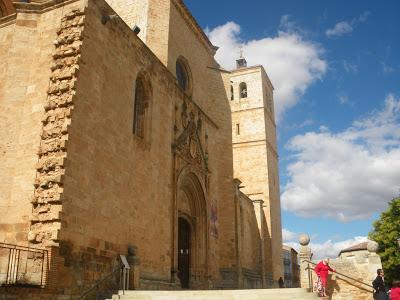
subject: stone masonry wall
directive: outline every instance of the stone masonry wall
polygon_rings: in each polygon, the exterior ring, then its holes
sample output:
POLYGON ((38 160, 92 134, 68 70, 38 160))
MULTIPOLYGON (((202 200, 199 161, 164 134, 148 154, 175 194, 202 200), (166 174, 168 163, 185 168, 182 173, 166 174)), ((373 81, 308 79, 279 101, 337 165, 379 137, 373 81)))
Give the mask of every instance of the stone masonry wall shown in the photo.
POLYGON ((170 24, 171 18, 170 14, 171 6, 171 0, 164 1, 152 0, 148 0, 147 28, 146 31, 146 44, 150 49, 166 67, 168 63, 168 54, 170 43, 170 24))
MULTIPOLYGON (((382 267, 380 258, 375 252, 361 251, 356 252, 361 252, 346 258, 339 257, 339 258, 330 260, 330 265, 339 272, 349 276, 357 280, 365 283, 371 285, 376 276, 376 270, 382 267)), ((328 279, 328 292, 332 300, 372 300, 372 288, 369 287, 356 281, 337 274, 331 274, 328 279)))
POLYGON ((38 161, 38 153, 43 125, 41 121, 44 114, 44 106, 47 101, 47 93, 49 86, 54 47, 53 42, 57 36, 56 31, 60 28, 61 18, 65 12, 80 7, 80 2, 69 2, 49 10, 44 13, 40 4, 17 4, 18 14, 0 19, 0 120, 1 124, 0 143, 0 241, 15 244, 28 245, 28 235, 32 210, 32 204, 36 171, 35 166, 38 161))
POLYGON ((274 276, 276 281, 279 277, 283 276, 282 265, 279 261, 282 261, 281 253, 282 235, 281 213, 280 192, 279 167, 279 160, 277 143, 275 117, 274 107, 273 90, 272 86, 266 73, 262 72, 263 89, 265 113, 265 125, 267 141, 267 153, 268 175, 269 205, 269 213, 271 216, 271 236, 273 240, 272 243, 273 269, 276 274, 274 276))
POLYGON ((256 212, 253 204, 249 198, 243 195, 240 199, 241 227, 241 231, 240 233, 242 241, 241 255, 242 259, 241 258, 242 267, 253 270, 260 270, 260 238, 259 229, 257 223, 256 212))
POLYGON ((32 201, 33 208, 31 222, 31 228, 27 239, 32 243, 40 243, 43 247, 58 245, 59 238, 58 234, 61 226, 61 214, 62 208, 61 195, 63 191, 63 179, 65 172, 66 146, 68 138, 68 127, 71 122, 71 114, 74 108, 75 85, 79 68, 78 63, 82 41, 82 36, 84 16, 79 10, 74 10, 62 17, 60 30, 56 31, 58 35, 54 43, 56 49, 53 55, 52 73, 50 77, 51 82, 48 91, 48 98, 44 108, 46 112, 42 120, 43 126, 39 154, 39 160, 36 167, 38 172, 35 182, 35 192, 32 201))
MULTIPOLYGON (((235 261, 235 237, 234 218, 235 214, 234 203, 234 189, 232 183, 233 178, 232 153, 231 118, 230 109, 225 87, 229 82, 229 78, 222 75, 220 71, 213 68, 218 66, 214 58, 214 53, 207 47, 199 32, 194 27, 189 15, 185 13, 177 0, 171 0, 168 44, 168 59, 166 65, 169 71, 175 76, 176 60, 181 56, 187 60, 192 80, 192 92, 189 96, 197 103, 202 111, 211 119, 218 129, 208 132, 208 155, 210 174, 210 199, 218 205, 218 224, 220 233, 218 238, 211 237, 210 249, 213 261, 218 262, 212 267, 213 276, 219 276, 218 268, 233 268, 235 261)), ((163 34, 162 29, 159 34, 163 34)))
POLYGON ((170 282, 171 246, 171 206, 172 192, 171 171, 173 119, 172 114, 174 109, 173 100, 175 85, 162 65, 142 42, 121 19, 111 19, 106 24, 101 23, 102 15, 113 15, 113 10, 103 1, 89 1, 85 14, 85 26, 79 72, 79 79, 76 86, 76 100, 74 104, 74 112, 69 131, 66 172, 64 181, 62 226, 61 241, 70 248, 64 258, 70 258, 71 264, 65 268, 66 279, 79 283, 89 280, 85 273, 101 276, 94 264, 81 271, 76 261, 81 257, 81 253, 90 252, 105 260, 110 259, 118 254, 126 254, 128 245, 136 245, 140 264, 140 273, 143 278, 163 282, 166 286, 170 282), (144 140, 132 134, 135 81, 139 72, 144 72, 150 78, 151 94, 149 110, 149 138, 144 140))
MULTIPOLYGON (((221 268, 234 272, 237 253, 235 245, 235 217, 232 158, 231 114, 226 92, 230 78, 221 73, 210 51, 190 24, 190 17, 173 1, 149 1, 148 45, 144 44, 117 15, 103 23, 103 16, 115 15, 115 11, 103 0, 90 0, 85 2, 51 2, 41 5, 27 3, 15 20, 0 29, 0 39, 5 42, 5 48, 0 50, 7 72, 0 71, 0 106, 0 113, 5 125, 1 147, 5 159, 0 161, 2 181, 0 189, 6 196, 6 207, 0 207, 6 226, 0 226, 0 234, 9 242, 20 241, 52 249, 50 285, 61 293, 75 293, 111 270, 118 254, 125 254, 129 245, 137 246, 141 280, 156 283, 159 289, 173 286, 171 272, 173 212, 172 203, 174 189, 172 144, 174 133, 174 116, 184 97, 191 101, 202 116, 208 142, 207 158, 210 175, 208 210, 213 205, 213 233, 209 240, 209 279, 210 287, 220 279, 221 268), (132 134, 135 81, 139 73, 145 73, 150 80, 151 89, 149 137, 143 140, 132 134), (193 94, 184 96, 175 79, 175 60, 182 55, 188 60, 193 80, 193 94), (15 85, 7 74, 14 74, 21 84, 15 85), (32 64, 21 63, 23 57, 29 59, 32 64)), ((258 235, 249 213, 249 226, 244 229, 254 236, 258 235)), ((244 267, 254 268, 254 260, 247 260, 244 267)), ((259 249, 251 249, 252 254, 259 249)))
POLYGON ((142 41, 146 42, 147 35, 149 2, 148 0, 139 0, 141 1, 133 0, 107 0, 107 2, 123 20, 129 27, 137 26, 140 28, 140 32, 138 35, 142 40, 142 41))
MULTIPOLYGON (((377 245, 367 245, 371 251, 364 250, 346 254, 335 259, 330 259, 329 265, 338 272, 336 273, 330 273, 328 278, 327 287, 327 293, 329 299, 338 300, 373 300, 372 287, 372 282, 376 276, 376 270, 382 268, 380 257, 376 253, 377 245)), ((310 261, 312 254, 312 249, 308 246, 309 242, 309 237, 303 234, 300 238, 301 245, 299 254, 300 266, 300 287, 307 288, 317 280, 317 276, 313 270, 315 266, 306 261, 310 261)), ((315 264, 320 261, 314 261, 315 264)))
POLYGON ((273 112, 270 111, 268 102, 272 96, 272 87, 261 65, 242 69, 234 70, 230 76, 234 99, 230 101, 232 112, 232 130, 233 142, 234 176, 243 181, 243 192, 253 200, 260 199, 265 202, 264 212, 267 225, 265 229, 266 253, 266 268, 273 276, 275 282, 283 275, 282 266, 282 253, 281 220, 279 186, 278 160, 277 153, 276 136, 273 112), (245 82, 247 86, 247 97, 239 98, 239 86, 241 82, 245 82))

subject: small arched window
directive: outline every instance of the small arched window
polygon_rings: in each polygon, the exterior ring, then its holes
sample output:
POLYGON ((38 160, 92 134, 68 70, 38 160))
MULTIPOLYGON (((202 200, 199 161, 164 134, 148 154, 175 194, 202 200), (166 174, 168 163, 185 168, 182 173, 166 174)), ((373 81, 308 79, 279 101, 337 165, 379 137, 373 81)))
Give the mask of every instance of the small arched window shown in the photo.
POLYGON ((183 57, 179 57, 177 61, 176 62, 176 77, 179 85, 186 93, 190 93, 191 91, 191 75, 189 67, 187 61, 183 57))
POLYGON ((146 130, 146 126, 148 115, 148 111, 149 107, 151 90, 149 84, 145 78, 144 74, 139 74, 136 80, 135 87, 134 111, 133 126, 133 134, 141 138, 145 137, 146 130))
POLYGON ((240 98, 247 98, 247 86, 245 82, 241 82, 239 86, 239 92, 240 98))
POLYGON ((232 83, 230 86, 231 100, 234 100, 234 91, 232 83))

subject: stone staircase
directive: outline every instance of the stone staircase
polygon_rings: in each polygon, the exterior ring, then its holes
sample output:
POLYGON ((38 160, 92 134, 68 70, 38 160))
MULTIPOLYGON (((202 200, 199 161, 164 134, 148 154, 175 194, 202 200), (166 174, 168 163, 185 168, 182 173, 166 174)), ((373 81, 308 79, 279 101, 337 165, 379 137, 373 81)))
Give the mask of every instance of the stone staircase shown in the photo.
POLYGON ((317 295, 313 293, 309 293, 306 289, 298 288, 287 288, 285 289, 261 289, 239 290, 197 290, 175 291, 125 291, 124 295, 120 292, 112 297, 112 299, 132 300, 290 300, 303 300, 318 299, 317 295))

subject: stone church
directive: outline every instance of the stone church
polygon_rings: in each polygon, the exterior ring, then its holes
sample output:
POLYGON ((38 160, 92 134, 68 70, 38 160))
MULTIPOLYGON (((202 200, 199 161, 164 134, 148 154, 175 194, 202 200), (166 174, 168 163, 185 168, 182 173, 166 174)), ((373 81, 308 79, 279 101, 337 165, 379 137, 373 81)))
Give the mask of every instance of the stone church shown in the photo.
POLYGON ((225 70, 213 59, 218 47, 213 46, 182 0, 35 0, 16 2, 0 0, 0 267, 0 284, 7 272, 8 258, 4 253, 5 245, 16 245, 46 250, 46 288, 57 293, 78 293, 93 282, 102 278, 114 265, 120 253, 134 258, 134 289, 182 289, 255 288, 276 286, 279 277, 283 277, 281 251, 282 247, 277 145, 272 85, 263 66, 247 66, 245 58, 239 57, 236 70, 225 70))

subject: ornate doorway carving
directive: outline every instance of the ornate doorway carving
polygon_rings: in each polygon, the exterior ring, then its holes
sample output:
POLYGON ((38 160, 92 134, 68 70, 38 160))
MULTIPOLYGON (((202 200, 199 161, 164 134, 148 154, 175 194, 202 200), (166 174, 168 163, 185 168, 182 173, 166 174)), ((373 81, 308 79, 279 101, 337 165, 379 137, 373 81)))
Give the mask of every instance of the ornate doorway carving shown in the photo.
POLYGON ((209 179, 207 141, 208 137, 207 132, 208 122, 204 122, 202 113, 195 104, 190 101, 184 100, 176 106, 174 133, 175 137, 172 147, 174 154, 174 173, 173 182, 174 190, 172 224, 173 228, 172 247, 174 254, 171 258, 171 281, 185 288, 196 289, 209 288, 209 222, 210 206, 208 201, 209 185, 209 179), (181 256, 180 252, 182 248, 184 230, 182 220, 190 224, 188 257, 181 256), (185 258, 188 262, 188 271, 184 264, 185 258), (185 277, 188 272, 188 282, 185 277))
POLYGON ((183 172, 179 178, 178 183, 178 201, 177 206, 178 210, 177 231, 177 248, 176 248, 178 276, 182 288, 189 288, 193 289, 200 288, 204 288, 207 286, 208 264, 208 238, 207 207, 202 185, 195 174, 190 172, 189 173, 183 172))

